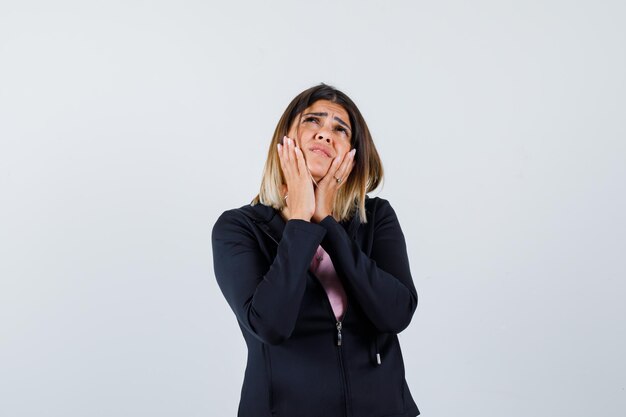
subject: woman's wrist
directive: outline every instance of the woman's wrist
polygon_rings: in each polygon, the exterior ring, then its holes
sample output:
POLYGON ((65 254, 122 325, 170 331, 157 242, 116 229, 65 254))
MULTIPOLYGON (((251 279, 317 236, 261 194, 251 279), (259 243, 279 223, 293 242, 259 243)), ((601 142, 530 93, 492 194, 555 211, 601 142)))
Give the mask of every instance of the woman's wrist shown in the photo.
POLYGON ((294 215, 290 217, 287 218, 290 220, 303 220, 309 222, 311 221, 311 217, 309 217, 302 215, 294 215))
POLYGON ((309 222, 310 222, 312 217, 311 215, 303 214, 305 213, 295 211, 292 214, 286 206, 282 211, 282 216, 285 220, 286 221, 298 219, 299 220, 303 220, 309 222))
POLYGON ((332 213, 324 213, 320 214, 315 214, 312 218, 312 219, 315 223, 319 223, 327 217, 330 216, 332 216, 332 213))

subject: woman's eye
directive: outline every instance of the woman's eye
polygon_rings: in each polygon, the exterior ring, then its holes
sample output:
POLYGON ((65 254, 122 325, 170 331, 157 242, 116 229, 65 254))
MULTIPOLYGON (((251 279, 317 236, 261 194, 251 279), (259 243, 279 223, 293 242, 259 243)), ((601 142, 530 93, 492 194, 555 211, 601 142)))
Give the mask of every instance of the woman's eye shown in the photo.
POLYGON ((305 122, 317 122, 317 118, 313 117, 307 117, 302 121, 305 122))
POLYGON ((338 131, 342 133, 347 135, 347 129, 341 126, 337 126, 336 129, 338 131))

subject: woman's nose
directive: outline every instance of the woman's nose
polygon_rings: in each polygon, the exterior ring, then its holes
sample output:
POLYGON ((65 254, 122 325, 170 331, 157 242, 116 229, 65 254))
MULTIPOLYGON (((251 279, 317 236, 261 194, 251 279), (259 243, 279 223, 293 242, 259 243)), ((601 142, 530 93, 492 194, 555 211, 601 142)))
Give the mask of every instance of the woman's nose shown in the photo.
POLYGON ((324 134, 320 132, 317 136, 317 139, 321 140, 325 140, 326 142, 330 143, 330 137, 326 134, 324 134))
POLYGON ((323 127, 317 132, 316 138, 320 140, 324 140, 329 143, 330 143, 331 139, 331 136, 329 130, 323 127))

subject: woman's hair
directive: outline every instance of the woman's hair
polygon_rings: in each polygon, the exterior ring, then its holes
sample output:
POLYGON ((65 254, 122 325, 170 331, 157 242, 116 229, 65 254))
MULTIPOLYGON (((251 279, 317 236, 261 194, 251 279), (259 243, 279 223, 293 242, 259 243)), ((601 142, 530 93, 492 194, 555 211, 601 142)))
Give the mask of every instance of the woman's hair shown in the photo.
POLYGON ((282 190, 282 185, 285 181, 283 175, 277 150, 277 144, 282 142, 283 137, 288 135, 289 130, 294 120, 307 108, 319 100, 326 100, 342 106, 348 113, 352 132, 351 143, 351 148, 356 148, 355 165, 343 186, 339 188, 333 211, 334 217, 339 221, 347 220, 358 214, 361 223, 366 223, 365 202, 366 193, 373 191, 379 186, 383 177, 383 167, 379 156, 366 123, 359 110, 352 100, 342 92, 333 87, 322 83, 304 91, 293 99, 278 122, 270 144, 259 194, 251 201, 252 206, 259 203, 281 210, 286 206, 282 190))

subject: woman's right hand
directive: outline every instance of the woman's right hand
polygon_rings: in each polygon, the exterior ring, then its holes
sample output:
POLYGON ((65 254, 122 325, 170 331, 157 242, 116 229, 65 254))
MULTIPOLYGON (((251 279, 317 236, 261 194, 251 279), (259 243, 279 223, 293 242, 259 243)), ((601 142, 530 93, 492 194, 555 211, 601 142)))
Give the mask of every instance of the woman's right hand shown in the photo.
POLYGON ((288 219, 301 219, 306 221, 310 221, 315 211, 315 194, 313 184, 302 152, 291 138, 285 136, 283 139, 283 145, 278 144, 278 151, 281 167, 285 178, 287 189, 287 195, 286 202, 287 206, 286 215, 288 219))

